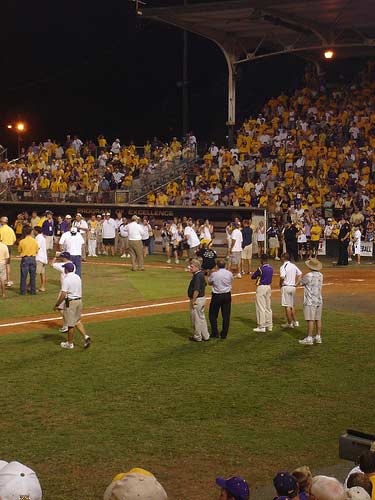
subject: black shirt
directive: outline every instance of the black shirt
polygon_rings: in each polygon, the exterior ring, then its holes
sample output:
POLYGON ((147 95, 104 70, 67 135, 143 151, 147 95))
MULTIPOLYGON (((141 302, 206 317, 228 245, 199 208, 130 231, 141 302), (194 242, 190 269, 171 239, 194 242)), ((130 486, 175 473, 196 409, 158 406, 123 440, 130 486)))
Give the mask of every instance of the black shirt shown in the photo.
POLYGON ((297 242, 297 239, 298 229, 293 225, 288 228, 285 228, 284 232, 284 236, 285 242, 293 243, 297 242))
POLYGON ((340 229, 339 236, 338 235, 339 240, 345 238, 350 231, 350 226, 347 222, 343 224, 340 229))
POLYGON ((200 250, 196 252, 198 257, 202 257, 203 261, 202 262, 202 269, 205 270, 210 270, 214 268, 216 264, 216 261, 217 255, 215 251, 211 249, 207 248, 203 249, 200 249, 200 250))
POLYGON ((242 248, 244 248, 249 245, 253 243, 252 242, 253 231, 251 227, 247 226, 248 227, 244 227, 241 232, 242 232, 243 239, 242 244, 242 248))
POLYGON ((197 271, 193 276, 189 284, 188 291, 188 298, 192 298, 195 290, 199 291, 198 296, 199 297, 204 297, 205 295, 205 291, 206 283, 204 275, 205 274, 201 271, 197 271))

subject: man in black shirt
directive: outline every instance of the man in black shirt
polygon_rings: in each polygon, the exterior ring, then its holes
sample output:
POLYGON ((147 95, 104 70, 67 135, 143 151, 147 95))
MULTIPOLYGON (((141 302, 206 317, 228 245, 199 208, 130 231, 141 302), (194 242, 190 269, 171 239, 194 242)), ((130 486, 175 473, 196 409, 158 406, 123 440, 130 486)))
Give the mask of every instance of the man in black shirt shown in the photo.
POLYGON ((298 251, 297 235, 299 231, 294 224, 293 225, 289 219, 284 228, 283 235, 286 247, 286 251, 292 259, 296 262, 299 260, 298 251))
POLYGON ((241 231, 243 239, 242 241, 241 264, 241 274, 246 274, 244 273, 250 274, 251 270, 252 254, 252 246, 253 230, 250 225, 250 221, 244 218, 243 223, 243 227, 241 231), (247 271, 245 270, 246 266, 247 262, 247 271))
POLYGON ((189 284, 188 291, 188 296, 190 300, 190 313, 192 325, 194 329, 194 335, 189 337, 189 340, 197 342, 205 341, 209 341, 209 334, 205 314, 205 291, 206 283, 204 274, 200 267, 200 263, 198 259, 192 259, 189 266, 189 270, 192 274, 192 278, 189 284))
POLYGON ((215 268, 217 255, 215 251, 208 247, 206 243, 202 243, 200 249, 196 252, 197 256, 202 258, 202 263, 201 268, 204 273, 207 274, 206 272, 215 268))
POLYGON ((338 238, 339 244, 339 253, 337 265, 348 265, 348 248, 350 237, 350 225, 343 214, 341 221, 341 225, 339 234, 338 238))

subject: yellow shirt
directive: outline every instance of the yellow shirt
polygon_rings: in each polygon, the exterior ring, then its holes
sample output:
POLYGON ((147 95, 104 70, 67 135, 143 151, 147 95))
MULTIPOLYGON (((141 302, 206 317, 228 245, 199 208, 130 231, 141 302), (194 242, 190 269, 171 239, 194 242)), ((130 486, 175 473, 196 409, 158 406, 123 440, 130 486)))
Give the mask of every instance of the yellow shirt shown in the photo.
POLYGON ((318 225, 313 225, 310 230, 311 240, 312 241, 319 241, 321 233, 321 227, 318 225))
POLYGON ((0 264, 6 264, 6 263, 9 258, 9 252, 8 248, 5 244, 0 242, 0 264))
POLYGON ((37 241, 31 236, 29 235, 24 238, 24 239, 20 240, 19 245, 19 252, 21 257, 30 256, 36 256, 36 255, 38 251, 38 245, 37 241))
POLYGON ((5 244, 5 245, 10 246, 14 244, 16 240, 16 237, 14 232, 12 228, 6 224, 0 227, 0 241, 5 244))

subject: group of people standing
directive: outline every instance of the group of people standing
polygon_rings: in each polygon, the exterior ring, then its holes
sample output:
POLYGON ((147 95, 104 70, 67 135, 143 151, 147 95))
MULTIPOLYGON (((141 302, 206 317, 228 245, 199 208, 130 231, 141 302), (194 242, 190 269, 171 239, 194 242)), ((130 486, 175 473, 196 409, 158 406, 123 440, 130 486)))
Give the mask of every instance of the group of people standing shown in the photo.
MULTIPOLYGON (((230 323, 231 307, 231 294, 234 274, 226 268, 226 263, 224 259, 217 260, 215 269, 207 270, 203 269, 200 259, 194 258, 190 260, 189 270, 192 275, 187 292, 190 304, 190 313, 194 334, 188 338, 195 342, 207 341, 221 337, 224 341, 227 337, 230 323), (209 333, 205 313, 205 306, 206 302, 205 291, 207 284, 212 287, 211 299, 209 309, 209 320, 211 328, 211 334, 209 333), (218 318, 220 311, 222 316, 222 327, 220 333, 218 327, 218 318)), ((295 314, 295 300, 296 288, 300 285, 304 287, 304 317, 307 323, 307 336, 298 342, 303 345, 322 344, 322 309, 323 303, 322 296, 323 276, 321 272, 322 264, 317 258, 311 258, 304 263, 311 270, 303 277, 299 268, 291 261, 288 253, 284 252, 281 257, 280 277, 281 305, 285 308, 286 322, 280 327, 292 329, 300 326, 295 314)), ((272 291, 271 287, 274 273, 273 267, 269 264, 267 255, 262 253, 260 266, 251 274, 251 278, 256 284, 256 310, 257 326, 252 330, 263 333, 273 331, 273 319, 271 303, 272 291)))

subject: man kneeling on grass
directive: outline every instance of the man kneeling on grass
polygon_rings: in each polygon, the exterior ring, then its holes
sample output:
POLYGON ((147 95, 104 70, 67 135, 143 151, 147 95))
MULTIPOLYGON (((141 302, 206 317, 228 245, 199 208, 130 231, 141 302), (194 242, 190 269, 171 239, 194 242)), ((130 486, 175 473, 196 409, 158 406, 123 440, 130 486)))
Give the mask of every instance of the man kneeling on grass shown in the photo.
POLYGON ((65 306, 63 312, 64 325, 68 326, 68 338, 67 342, 61 342, 61 347, 67 349, 73 349, 74 347, 73 339, 74 335, 74 330, 75 326, 84 338, 84 347, 87 348, 90 346, 90 338, 86 333, 85 329, 81 321, 82 305, 82 282, 80 277, 75 272, 75 265, 71 262, 67 262, 63 266, 65 273, 65 277, 62 283, 60 294, 54 307, 54 310, 59 310, 59 306, 65 301, 65 306))

